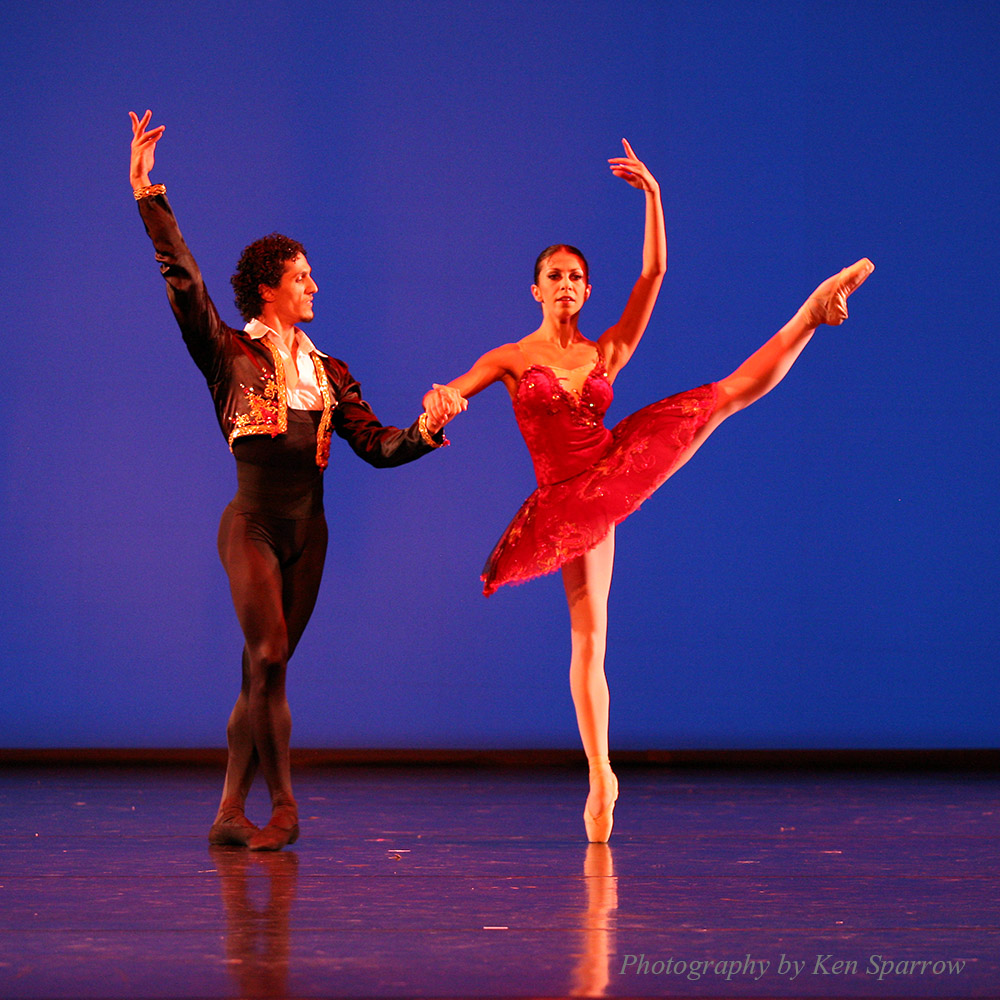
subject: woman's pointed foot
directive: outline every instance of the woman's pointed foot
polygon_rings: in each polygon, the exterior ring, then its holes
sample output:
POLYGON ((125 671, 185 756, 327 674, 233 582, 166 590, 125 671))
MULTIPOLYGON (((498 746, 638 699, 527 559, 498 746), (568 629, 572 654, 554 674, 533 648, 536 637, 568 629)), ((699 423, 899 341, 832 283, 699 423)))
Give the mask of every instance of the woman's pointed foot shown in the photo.
POLYGON ((611 768, 608 758, 591 758, 590 763, 590 791, 583 815, 587 837, 590 843, 607 843, 612 832, 614 807, 618 796, 618 781, 611 768))
POLYGON ((250 838, 248 846, 253 851, 277 851, 293 843, 298 839, 299 833, 297 806, 293 803, 275 807, 267 825, 256 833, 250 838))
POLYGON ((247 818, 242 808, 233 807, 220 812, 209 831, 208 840, 211 845, 238 846, 248 846, 252 837, 259 832, 258 827, 247 818))
POLYGON ((875 268, 873 263, 867 258, 863 258, 820 284, 802 307, 810 326, 817 326, 821 324, 838 325, 848 318, 847 299, 868 278, 875 268))

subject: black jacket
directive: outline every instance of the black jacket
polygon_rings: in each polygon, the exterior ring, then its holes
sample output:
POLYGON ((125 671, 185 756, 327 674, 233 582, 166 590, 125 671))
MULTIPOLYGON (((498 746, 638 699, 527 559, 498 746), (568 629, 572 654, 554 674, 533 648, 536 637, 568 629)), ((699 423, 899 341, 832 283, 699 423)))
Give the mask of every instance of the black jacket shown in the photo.
MULTIPOLYGON (((256 339, 223 323, 209 296, 198 267, 181 234, 174 215, 164 194, 138 200, 139 211, 167 284, 167 295, 189 352, 203 374, 215 404, 219 425, 231 448, 235 438, 253 434, 279 435, 288 429, 284 368, 279 355, 265 339, 256 339)), ((357 455, 375 467, 390 467, 410 462, 433 449, 422 440, 416 421, 407 430, 382 425, 362 397, 360 386, 343 362, 315 351, 311 354, 324 404, 317 436, 317 466, 326 468, 332 430, 346 440, 357 455)), ((443 443, 442 432, 435 437, 443 443)))

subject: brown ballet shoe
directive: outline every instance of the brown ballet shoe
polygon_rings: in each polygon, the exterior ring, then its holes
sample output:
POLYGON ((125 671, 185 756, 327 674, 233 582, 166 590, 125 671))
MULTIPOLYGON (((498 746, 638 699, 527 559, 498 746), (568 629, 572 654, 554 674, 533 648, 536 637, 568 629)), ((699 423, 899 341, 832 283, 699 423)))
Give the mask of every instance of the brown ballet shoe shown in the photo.
POLYGON ((876 268, 868 258, 863 258, 820 284, 802 307, 811 326, 825 325, 839 325, 848 318, 847 299, 869 276, 876 268))
POLYGON ((297 809, 295 805, 288 805, 275 808, 267 825, 252 836, 248 845, 251 851, 277 851, 286 846, 293 844, 298 839, 299 831, 297 809))
MULTIPOLYGON (((613 826, 614 807, 618 797, 618 779, 612 772, 614 795, 610 804, 598 815, 593 815, 586 806, 583 815, 588 842, 603 844, 609 841, 613 826)), ((606 769, 610 772, 610 764, 606 759, 602 762, 592 763, 590 768, 591 772, 606 769)))
POLYGON ((252 837, 259 832, 258 827, 247 818, 241 809, 236 808, 227 810, 219 816, 210 829, 208 837, 209 843, 213 845, 234 846, 248 846, 252 837))

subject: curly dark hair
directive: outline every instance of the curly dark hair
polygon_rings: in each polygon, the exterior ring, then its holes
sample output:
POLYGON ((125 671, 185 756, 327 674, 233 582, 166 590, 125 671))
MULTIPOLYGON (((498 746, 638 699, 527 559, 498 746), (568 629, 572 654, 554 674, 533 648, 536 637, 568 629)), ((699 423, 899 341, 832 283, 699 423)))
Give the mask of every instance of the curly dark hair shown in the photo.
POLYGON ((273 288, 279 287, 285 268, 285 264, 300 255, 307 255, 302 243, 278 233, 272 233, 253 242, 243 250, 231 280, 235 295, 235 303, 244 320, 248 322, 260 316, 264 303, 259 290, 261 285, 273 288))
POLYGON ((537 284, 543 265, 547 259, 557 252, 564 251, 576 256, 579 258, 583 266, 584 276, 585 283, 589 284, 589 266, 587 261, 583 254, 580 250, 573 246, 565 244, 557 244, 548 247, 541 252, 536 260, 534 274, 534 282, 537 284))

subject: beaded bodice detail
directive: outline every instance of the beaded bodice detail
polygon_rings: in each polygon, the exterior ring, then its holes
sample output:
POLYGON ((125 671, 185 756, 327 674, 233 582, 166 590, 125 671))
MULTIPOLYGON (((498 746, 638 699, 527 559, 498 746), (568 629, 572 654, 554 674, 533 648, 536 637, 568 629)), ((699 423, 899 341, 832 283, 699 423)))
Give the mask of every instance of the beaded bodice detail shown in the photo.
POLYGON ((590 467, 608 449, 612 434, 604 426, 604 416, 613 399, 613 392, 602 356, 598 355, 596 362, 571 371, 537 363, 528 367, 518 382, 513 402, 516 419, 533 461, 537 482, 542 486, 567 479, 590 467), (590 367, 578 393, 573 390, 574 375, 590 367))

